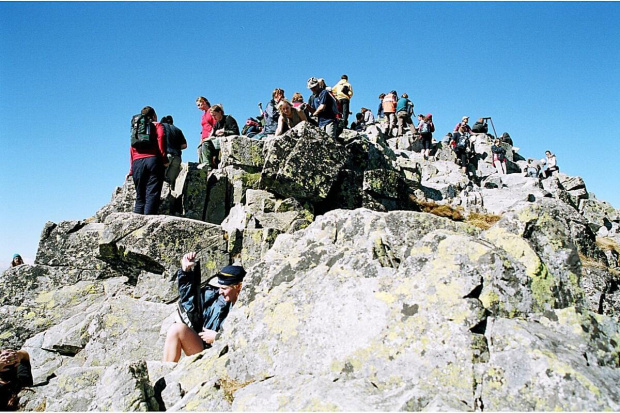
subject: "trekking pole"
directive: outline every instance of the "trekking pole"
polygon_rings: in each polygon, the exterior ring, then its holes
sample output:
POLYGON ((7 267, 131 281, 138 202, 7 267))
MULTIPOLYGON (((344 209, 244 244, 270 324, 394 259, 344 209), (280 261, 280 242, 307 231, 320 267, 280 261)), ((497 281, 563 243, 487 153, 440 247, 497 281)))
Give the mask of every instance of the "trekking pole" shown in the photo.
POLYGON ((495 135, 496 140, 497 138, 497 133, 494 126, 492 119, 492 118, 489 117, 489 119, 493 128, 494 133, 495 135))

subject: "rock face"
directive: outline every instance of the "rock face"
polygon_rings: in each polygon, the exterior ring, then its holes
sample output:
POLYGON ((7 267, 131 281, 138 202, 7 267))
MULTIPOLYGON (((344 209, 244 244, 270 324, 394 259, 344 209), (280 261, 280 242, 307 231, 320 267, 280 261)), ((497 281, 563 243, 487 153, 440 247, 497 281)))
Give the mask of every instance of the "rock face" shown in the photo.
MULTIPOLYGON (((619 211, 588 193, 582 178, 560 174, 542 181, 517 174, 497 175, 490 164, 490 144, 487 136, 476 137, 476 175, 467 177, 454 162, 453 152, 439 143, 432 152, 436 160, 424 160, 415 142, 406 137, 385 139, 381 124, 362 134, 347 130, 336 141, 304 122, 281 137, 258 141, 241 136, 223 138, 219 168, 210 172, 185 163, 173 193, 165 188, 158 217, 132 214, 134 191, 129 181, 115 191, 111 202, 87 220, 45 224, 35 263, 10 269, 0 275, 0 347, 24 347, 30 353, 36 388, 21 395, 27 411, 271 410, 430 410, 451 411, 494 410, 620 410, 620 372, 619 211), (233 261, 241 262, 248 271, 243 290, 212 348, 174 363, 160 362, 166 331, 174 321, 177 296, 175 274, 182 254, 197 251, 205 279, 233 261), (482 218, 493 218, 486 226, 479 223, 482 218)), ((516 166, 523 159, 507 145, 508 159, 516 166)))

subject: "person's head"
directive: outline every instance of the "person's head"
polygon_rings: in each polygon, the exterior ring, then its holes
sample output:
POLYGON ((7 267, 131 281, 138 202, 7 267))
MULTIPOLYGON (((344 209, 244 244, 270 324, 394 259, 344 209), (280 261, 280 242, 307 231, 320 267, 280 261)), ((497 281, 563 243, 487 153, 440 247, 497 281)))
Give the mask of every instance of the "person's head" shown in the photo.
POLYGON ((548 151, 545 151, 545 154, 547 158, 551 157, 552 156, 552 152, 551 154, 550 150, 546 150, 548 151))
POLYGON ((196 100, 196 104, 199 109, 205 111, 209 110, 210 106, 211 106, 209 102, 205 97, 201 96, 199 96, 196 100))
POLYGON ((499 138, 497 138, 494 140, 494 144, 497 146, 499 146, 501 142, 499 138))
POLYGON ((403 98, 408 98, 408 94, 406 93, 404 93, 400 96, 403 98))
POLYGON ((361 113, 364 114, 365 112, 369 110, 370 109, 368 109, 364 107, 361 108, 361 113))
POLYGON ((150 119, 152 121, 157 121, 157 116, 155 111, 153 108, 149 106, 145 106, 140 113, 150 119))
POLYGON ((424 116, 423 114, 419 114, 418 113, 417 118, 422 121, 423 119, 424 121, 424 116))
POLYGON ((22 258, 19 254, 14 254, 13 258, 11 262, 11 266, 13 267, 19 265, 24 264, 24 262, 22 258))
POLYGON ((277 102, 284 98, 284 90, 279 88, 275 88, 272 93, 272 98, 277 102))
POLYGON ((291 103, 286 99, 283 99, 279 102, 277 107, 282 115, 290 118, 292 115, 293 108, 291 103))
POLYGON ((358 122, 362 120, 363 120, 363 114, 361 113, 356 113, 356 119, 358 122))
POLYGON ((326 87, 327 87, 325 82, 323 78, 319 78, 318 80, 320 88, 322 89, 326 89, 326 87))
POLYGON ((463 116, 461 120, 462 123, 466 124, 468 123, 469 117, 467 116, 463 116))
POLYGON ((309 89, 314 93, 316 93, 319 89, 320 91, 320 84, 319 79, 316 78, 316 77, 312 77, 308 79, 307 84, 307 88, 309 89))
POLYGON ((215 119, 217 123, 218 122, 222 119, 224 115, 224 111, 222 106, 221 104, 217 104, 212 106, 211 106, 209 110, 211 115, 215 119))
POLYGON ((432 121, 432 114, 430 113, 429 112, 426 116, 426 120, 428 121, 432 121))
POLYGON ((173 119, 171 115, 163 116, 160 122, 162 123, 171 124, 172 126, 173 122, 173 119))
POLYGON ((378 98, 382 100, 386 95, 385 93, 381 93, 378 98))
POLYGON ((230 265, 221 269, 217 276, 217 283, 219 287, 219 293, 225 301, 233 304, 236 302, 242 287, 242 282, 246 274, 246 272, 242 266, 236 265, 230 265))
POLYGON ((345 74, 341 76, 341 79, 343 79, 347 81, 348 81, 348 76, 345 74))
POLYGON ((292 102, 304 102, 303 95, 299 92, 295 92, 292 98, 292 102))

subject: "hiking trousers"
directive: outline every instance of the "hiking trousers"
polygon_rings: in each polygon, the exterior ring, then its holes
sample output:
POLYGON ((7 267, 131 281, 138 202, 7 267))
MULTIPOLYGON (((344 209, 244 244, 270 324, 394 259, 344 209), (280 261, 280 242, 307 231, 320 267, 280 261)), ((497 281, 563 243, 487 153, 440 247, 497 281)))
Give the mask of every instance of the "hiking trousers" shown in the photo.
POLYGON ((398 136, 403 136, 405 123, 410 126, 409 127, 411 131, 413 128, 413 123, 411 117, 407 112, 402 111, 398 112, 397 111, 398 131, 398 136))
POLYGON ((346 128, 348 124, 349 111, 350 105, 350 100, 345 98, 341 98, 343 99, 339 99, 342 109, 342 117, 343 123, 342 128, 346 128))
POLYGON ((167 155, 169 164, 165 171, 165 179, 170 185, 171 191, 174 191, 175 187, 176 180, 180 172, 181 166, 181 160, 182 162, 181 156, 169 154, 167 155))
POLYGON ((164 167, 161 161, 154 156, 134 160, 132 167, 132 175, 136 190, 136 199, 134 207, 134 213, 146 215, 154 215, 158 214, 160 199, 164 178, 164 167))

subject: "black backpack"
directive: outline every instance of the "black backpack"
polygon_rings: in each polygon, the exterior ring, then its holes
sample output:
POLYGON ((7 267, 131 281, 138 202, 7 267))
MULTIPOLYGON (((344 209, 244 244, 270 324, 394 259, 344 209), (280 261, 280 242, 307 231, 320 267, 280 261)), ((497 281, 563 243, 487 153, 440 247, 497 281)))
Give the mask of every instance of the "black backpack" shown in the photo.
POLYGON ((143 148, 147 147, 152 146, 152 124, 149 118, 148 119, 146 115, 139 114, 132 116, 131 125, 131 146, 135 148, 143 148))
POLYGON ((469 137, 465 134, 461 134, 458 139, 457 144, 457 148, 466 148, 468 145, 469 137))
POLYGON ((350 91, 350 89, 348 85, 344 85, 342 88, 341 93, 342 93, 348 96, 348 95, 350 91))

